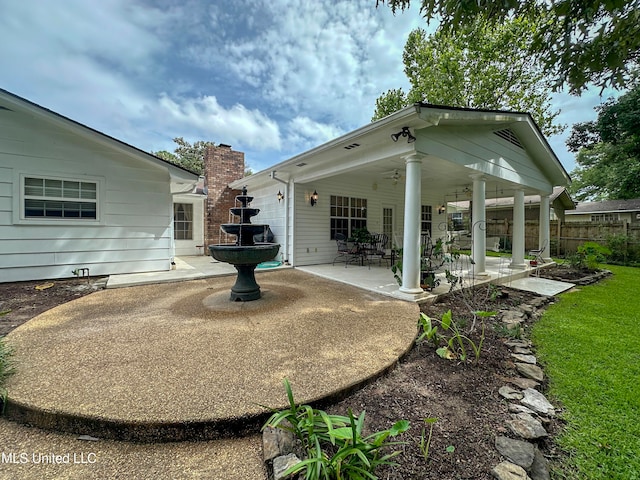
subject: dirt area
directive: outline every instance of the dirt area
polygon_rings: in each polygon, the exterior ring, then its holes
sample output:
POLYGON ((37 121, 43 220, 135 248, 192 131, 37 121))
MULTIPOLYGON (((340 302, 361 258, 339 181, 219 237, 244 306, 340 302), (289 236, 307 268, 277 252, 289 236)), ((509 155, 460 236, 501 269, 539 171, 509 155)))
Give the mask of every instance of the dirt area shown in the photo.
MULTIPOLYGON (((509 436, 504 423, 509 417, 506 401, 500 399, 497 389, 506 384, 506 377, 517 376, 506 345, 506 332, 488 319, 479 364, 443 359, 436 355, 434 347, 426 342, 416 346, 394 371, 326 410, 344 415, 350 407, 355 414, 366 410, 366 426, 371 432, 388 428, 399 419, 411 421, 411 429, 400 438, 407 443, 398 447, 403 453, 394 459, 398 465, 381 469, 377 472, 380 479, 492 479, 491 469, 502 460, 494 446, 495 435, 501 434, 509 436), (424 418, 435 418, 428 458, 424 458, 419 446, 423 428, 427 437, 429 430, 424 418)), ((52 287, 37 289, 50 282, 25 282, 0 285, 0 336, 47 309, 92 292, 83 280, 52 281, 52 287)), ((476 310, 504 309, 527 301, 537 295, 505 288, 503 298, 496 298, 495 291, 484 288, 477 292, 471 302, 476 310)), ((423 307, 422 311, 433 318, 440 318, 443 313, 451 308, 454 320, 468 329, 470 316, 469 303, 470 296, 450 295, 433 305, 423 307)), ((545 455, 552 456, 556 454, 551 440, 544 440, 539 446, 545 455)), ((551 435, 558 430, 559 425, 545 425, 551 435)), ((480 323, 470 338, 479 341, 480 323)))
POLYGON ((70 279, 47 281, 35 281, 8 283, 0 283, 0 338, 15 328, 32 318, 47 310, 95 291, 104 279, 96 278, 89 283, 84 279, 70 279))

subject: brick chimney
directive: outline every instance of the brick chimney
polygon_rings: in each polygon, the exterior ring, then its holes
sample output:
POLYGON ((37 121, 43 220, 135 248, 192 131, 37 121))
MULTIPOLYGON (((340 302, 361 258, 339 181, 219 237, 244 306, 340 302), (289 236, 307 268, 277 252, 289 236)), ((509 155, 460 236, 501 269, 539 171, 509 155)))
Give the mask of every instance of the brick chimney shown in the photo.
POLYGON ((230 242, 235 241, 235 236, 228 237, 220 229, 220 225, 234 220, 230 218, 229 209, 235 205, 235 196, 239 195, 241 191, 228 188, 230 183, 243 177, 245 169, 244 153, 233 151, 229 145, 221 144, 217 146, 209 146, 205 152, 204 161, 204 172, 208 192, 205 215, 205 251, 209 252, 206 246, 210 244, 230 242))

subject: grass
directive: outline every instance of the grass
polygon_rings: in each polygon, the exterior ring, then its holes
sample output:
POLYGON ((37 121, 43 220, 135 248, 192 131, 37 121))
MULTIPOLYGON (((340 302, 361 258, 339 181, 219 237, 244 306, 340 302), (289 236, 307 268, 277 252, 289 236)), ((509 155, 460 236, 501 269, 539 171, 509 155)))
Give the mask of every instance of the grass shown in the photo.
POLYGON ((555 478, 589 480, 640 479, 640 360, 640 270, 632 267, 607 266, 615 275, 595 285, 581 288, 579 292, 561 294, 559 302, 549 307, 541 319, 533 328, 532 337, 538 349, 538 356, 550 380, 549 398, 559 401, 564 408, 563 416, 567 426, 557 439, 558 444, 569 454, 561 466, 554 466, 555 478))

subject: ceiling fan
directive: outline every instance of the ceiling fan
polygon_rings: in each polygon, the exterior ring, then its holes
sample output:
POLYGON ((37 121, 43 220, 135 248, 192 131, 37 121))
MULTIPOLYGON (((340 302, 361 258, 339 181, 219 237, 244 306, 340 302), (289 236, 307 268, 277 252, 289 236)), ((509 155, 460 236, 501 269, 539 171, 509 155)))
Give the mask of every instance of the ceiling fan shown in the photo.
POLYGON ((389 179, 393 181, 393 185, 397 184, 399 180, 403 178, 403 176, 398 169, 396 169, 387 172, 383 172, 383 178, 385 179, 389 179))

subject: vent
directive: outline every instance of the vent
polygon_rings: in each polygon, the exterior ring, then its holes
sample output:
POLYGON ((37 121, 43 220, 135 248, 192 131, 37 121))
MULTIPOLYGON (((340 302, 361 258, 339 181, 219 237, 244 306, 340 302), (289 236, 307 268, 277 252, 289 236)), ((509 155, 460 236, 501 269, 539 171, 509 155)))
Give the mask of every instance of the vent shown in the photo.
POLYGON ((0 110, 3 110, 12 111, 12 110, 8 108, 1 105, 0 106, 0 110))
POLYGON ((295 165, 298 167, 302 167, 308 164, 304 162, 302 162, 295 165))
POLYGON ((498 136, 502 138, 512 144, 524 150, 524 148, 520 141, 514 132, 510 129, 504 129, 502 130, 494 131, 493 133, 498 136))
POLYGON ((343 148, 348 150, 359 147, 361 145, 357 143, 353 143, 349 145, 344 147, 343 148))

